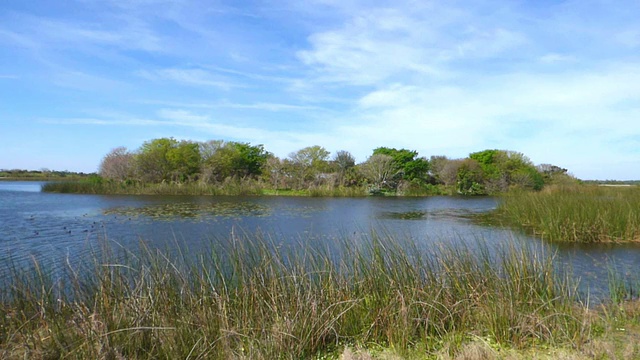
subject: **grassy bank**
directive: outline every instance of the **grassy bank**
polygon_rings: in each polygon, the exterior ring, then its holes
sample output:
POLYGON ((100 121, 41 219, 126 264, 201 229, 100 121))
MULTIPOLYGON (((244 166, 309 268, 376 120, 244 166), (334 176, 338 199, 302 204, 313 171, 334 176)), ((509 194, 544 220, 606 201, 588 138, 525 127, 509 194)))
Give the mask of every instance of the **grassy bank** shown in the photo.
MULTIPOLYGON (((270 188, 260 181, 252 180, 231 180, 216 184, 207 184, 199 182, 173 183, 163 183, 115 182, 89 179, 84 181, 51 182, 44 185, 41 191, 55 193, 99 194, 108 195, 210 195, 254 195, 287 196, 332 197, 359 197, 371 195, 365 186, 353 186, 349 187, 326 185, 312 186, 306 189, 274 189, 270 188)), ((420 191, 416 189, 399 193, 394 192, 386 195, 393 196, 425 196, 443 194, 440 188, 434 187, 420 191)))
POLYGON ((607 187, 591 185, 549 187, 540 192, 514 192, 504 196, 496 212, 500 219, 509 224, 522 227, 548 240, 562 242, 640 242, 640 187, 607 187))
POLYGON ((67 171, 33 170, 23 170, 15 169, 13 170, 0 170, 0 181, 78 181, 85 180, 93 174, 80 173, 67 171))
POLYGON ((263 186, 258 182, 249 180, 245 181, 239 181, 229 181, 219 184, 206 184, 198 182, 182 183, 145 183, 133 182, 129 183, 104 181, 85 181, 63 182, 52 182, 42 185, 42 192, 61 193, 92 194, 113 195, 261 195, 263 192, 263 186))
MULTIPOLYGON (((131 358, 152 359, 163 358, 268 359, 335 358, 352 348, 387 349, 401 356, 418 354, 422 357, 455 356, 479 341, 496 349, 523 352, 538 348, 582 348, 615 324, 610 319, 622 319, 618 304, 605 316, 597 316, 576 301, 574 284, 554 269, 552 255, 506 246, 495 252, 480 244, 480 250, 446 245, 424 255, 411 243, 373 235, 357 240, 345 240, 340 245, 340 261, 333 252, 318 250, 308 244, 288 249, 259 236, 233 237, 205 253, 186 255, 186 250, 167 253, 146 247, 144 243, 134 252, 116 251, 117 247, 107 246, 80 270, 67 265, 65 281, 53 276, 50 269, 35 263, 30 271, 10 269, 9 290, 1 292, 0 319, 0 358, 131 358)), ((627 312, 624 319, 632 319, 635 313, 627 312)))

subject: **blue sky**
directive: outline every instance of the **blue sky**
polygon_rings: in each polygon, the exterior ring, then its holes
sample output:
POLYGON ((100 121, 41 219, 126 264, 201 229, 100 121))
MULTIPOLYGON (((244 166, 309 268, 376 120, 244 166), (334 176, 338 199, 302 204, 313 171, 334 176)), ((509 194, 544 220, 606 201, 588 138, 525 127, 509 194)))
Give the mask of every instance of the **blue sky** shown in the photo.
POLYGON ((109 149, 122 145, 134 150, 147 140, 162 137, 203 141, 217 139, 264 144, 266 149, 281 157, 306 146, 320 145, 332 152, 348 150, 363 162, 377 146, 416 149, 421 156, 444 155, 457 159, 475 151, 497 148, 522 152, 536 164, 549 163, 567 168, 581 179, 640 179, 640 2, 635 0, 599 1, 353 1, 349 0, 283 1, 74 0, 58 1, 2 0, 0 10, 0 168, 49 169, 93 172, 109 149))

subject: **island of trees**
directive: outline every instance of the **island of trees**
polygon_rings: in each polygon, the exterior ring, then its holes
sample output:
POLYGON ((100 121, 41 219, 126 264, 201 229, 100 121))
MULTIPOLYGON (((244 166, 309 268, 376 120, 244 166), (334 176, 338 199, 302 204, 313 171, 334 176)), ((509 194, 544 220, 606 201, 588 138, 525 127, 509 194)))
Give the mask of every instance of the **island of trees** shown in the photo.
POLYGON ((448 194, 474 195, 495 194, 515 188, 539 190, 547 184, 577 182, 565 169, 551 164, 534 165, 524 154, 513 151, 491 149, 472 153, 467 158, 453 159, 443 156, 420 157, 416 150, 376 147, 364 162, 358 163, 350 152, 345 150, 336 151, 333 155, 325 148, 317 145, 306 147, 291 153, 285 158, 280 158, 269 152, 262 145, 220 140, 201 142, 163 138, 145 141, 137 150, 131 151, 124 147, 117 147, 103 157, 97 174, 78 184, 50 184, 44 191, 108 193, 242 194, 280 194, 328 196, 387 195, 425 195, 448 194))

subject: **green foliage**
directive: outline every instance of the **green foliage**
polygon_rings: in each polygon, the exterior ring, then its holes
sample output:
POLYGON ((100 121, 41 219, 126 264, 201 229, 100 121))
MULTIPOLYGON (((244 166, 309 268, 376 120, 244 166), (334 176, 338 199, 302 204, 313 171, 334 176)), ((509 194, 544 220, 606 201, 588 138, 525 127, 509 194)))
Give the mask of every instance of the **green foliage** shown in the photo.
POLYGON ((477 162, 472 159, 466 159, 460 163, 457 173, 456 190, 458 194, 465 195, 482 195, 486 194, 482 183, 482 171, 477 162))
POLYGON ((517 152, 501 150, 486 150, 472 153, 468 157, 476 161, 482 169, 483 183, 488 193, 495 193, 507 191, 512 186, 535 190, 540 190, 544 185, 544 178, 529 159, 521 153, 517 152))
MULTIPOLYGON (((258 180, 276 190, 303 190, 316 194, 333 192, 319 189, 333 188, 336 192, 347 193, 340 188, 355 187, 355 193, 361 193, 359 188, 366 187, 370 193, 406 195, 454 193, 468 195, 497 194, 516 188, 531 190, 541 190, 545 184, 568 184, 577 181, 562 168, 546 164, 536 168, 527 157, 517 152, 501 150, 488 150, 472 153, 466 159, 449 159, 444 156, 432 156, 430 160, 418 156, 417 151, 384 147, 375 148, 372 155, 363 163, 356 165, 354 157, 347 151, 338 151, 330 161, 329 151, 318 145, 306 147, 290 154, 288 159, 281 159, 266 151, 262 145, 220 140, 213 140, 199 143, 188 141, 178 141, 172 138, 161 138, 145 142, 136 153, 130 153, 124 147, 116 148, 106 155, 100 167, 100 174, 107 179, 120 181, 127 185, 167 183, 188 183, 198 181, 212 186, 244 179, 258 180)), ((110 185, 101 188, 111 192, 115 187, 110 185)), ((98 191, 96 186, 90 191, 98 191)))
POLYGON ((245 176, 256 176, 260 175, 268 157, 268 153, 264 149, 263 145, 252 146, 247 143, 234 143, 239 155, 239 160, 236 164, 236 168, 240 173, 244 173, 245 176))
POLYGON ((94 175, 93 173, 89 174, 81 172, 61 171, 50 170, 46 169, 38 170, 10 169, 12 170, 4 169, 0 169, 0 180, 35 180, 39 181, 46 180, 77 180, 84 179, 90 175, 94 175))
POLYGON ((201 157, 200 155, 198 143, 187 141, 180 141, 177 145, 173 147, 167 152, 166 156, 171 168, 173 178, 182 181, 184 181, 199 172, 200 168, 201 157))
POLYGON ((256 178, 260 175, 267 161, 268 153, 264 150, 263 145, 259 145, 253 146, 247 143, 215 141, 204 145, 205 155, 203 167, 205 182, 209 182, 213 181, 220 182, 232 177, 241 178, 249 177, 256 178))
POLYGON ((198 172, 200 167, 200 152, 198 144, 188 141, 178 141, 172 138, 160 138, 143 143, 136 156, 136 168, 139 178, 144 181, 150 182, 173 181, 185 181, 198 172))
POLYGON ((326 149, 317 145, 313 145, 315 146, 306 147, 297 151, 297 152, 290 154, 290 157, 292 161, 301 165, 308 168, 312 168, 318 171, 322 171, 326 169, 328 164, 327 162, 330 154, 326 149))
POLYGON ((392 157, 394 166, 394 172, 399 176, 399 180, 403 180, 412 181, 416 179, 425 181, 429 170, 429 163, 427 159, 420 157, 419 159, 417 151, 413 151, 405 149, 396 150, 395 148, 379 147, 373 150, 373 155, 387 155, 392 157))
POLYGON ((88 183, 95 185, 102 185, 105 181, 105 179, 100 176, 96 174, 95 174, 88 176, 86 180, 88 183))
POLYGON ((306 147, 290 154, 289 155, 290 162, 287 164, 290 176, 294 178, 295 187, 300 188, 319 185, 322 180, 322 174, 329 172, 331 167, 328 161, 330 152, 320 146, 316 145, 314 146, 306 147))

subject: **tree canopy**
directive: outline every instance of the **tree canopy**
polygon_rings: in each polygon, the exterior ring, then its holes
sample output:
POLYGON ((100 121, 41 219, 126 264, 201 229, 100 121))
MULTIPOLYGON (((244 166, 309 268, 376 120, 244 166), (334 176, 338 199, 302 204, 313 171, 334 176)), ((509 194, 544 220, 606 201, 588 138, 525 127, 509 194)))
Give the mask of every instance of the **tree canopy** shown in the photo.
POLYGON ((365 161, 358 164, 354 156, 346 150, 337 151, 331 158, 331 153, 322 146, 316 145, 305 147, 289 154, 287 158, 281 159, 265 150, 264 146, 240 142, 217 140, 198 142, 168 138, 157 138, 145 142, 134 152, 122 147, 115 148, 105 155, 100 164, 99 173, 103 178, 115 181, 133 181, 149 183, 170 182, 192 182, 197 181, 207 184, 223 183, 231 179, 244 179, 269 184, 276 189, 302 189, 320 186, 339 187, 366 187, 371 190, 396 193, 453 192, 466 195, 490 194, 505 191, 514 187, 537 190, 549 183, 563 183, 575 181, 566 169, 545 163, 536 167, 528 157, 518 152, 505 150, 489 149, 472 153, 465 159, 450 159, 445 156, 420 157, 416 150, 376 147, 365 161))

